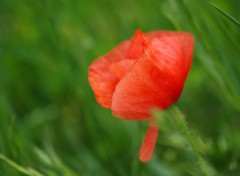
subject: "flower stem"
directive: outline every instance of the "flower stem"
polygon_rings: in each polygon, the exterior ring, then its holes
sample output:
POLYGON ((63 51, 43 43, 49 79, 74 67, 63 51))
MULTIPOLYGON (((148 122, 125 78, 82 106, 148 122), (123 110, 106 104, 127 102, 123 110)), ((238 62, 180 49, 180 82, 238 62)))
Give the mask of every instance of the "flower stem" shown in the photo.
POLYGON ((151 120, 150 121, 149 126, 146 134, 142 143, 142 145, 139 154, 139 160, 142 162, 148 162, 150 160, 154 150, 156 142, 158 135, 158 125, 151 120))

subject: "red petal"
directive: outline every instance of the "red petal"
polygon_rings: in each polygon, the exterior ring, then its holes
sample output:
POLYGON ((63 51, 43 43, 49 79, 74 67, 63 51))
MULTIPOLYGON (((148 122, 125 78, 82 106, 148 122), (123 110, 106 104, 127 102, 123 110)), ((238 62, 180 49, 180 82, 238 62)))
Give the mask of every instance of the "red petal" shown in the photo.
POLYGON ((134 34, 134 35, 131 40, 131 44, 128 50, 127 54, 127 58, 132 59, 137 59, 144 53, 144 49, 145 49, 148 43, 148 41, 144 34, 141 30, 136 30, 134 34))
POLYGON ((113 62, 118 61, 125 58, 127 50, 129 47, 130 43, 129 41, 125 41, 120 44, 116 47, 110 52, 106 55, 99 58, 93 62, 89 68, 88 73, 89 74, 88 78, 91 86, 95 94, 97 100, 101 105, 105 107, 110 108, 112 103, 112 96, 115 89, 115 87, 119 80, 109 69, 110 66, 113 62))
POLYGON ((185 50, 183 50, 181 39, 177 37, 169 36, 171 37, 165 36, 167 37, 162 36, 160 40, 156 39, 152 40, 151 44, 146 50, 142 58, 141 58, 135 63, 130 72, 123 77, 118 84, 113 95, 112 108, 113 114, 121 118, 128 119, 134 119, 139 120, 148 118, 149 116, 150 109, 155 108, 166 109, 171 105, 177 100, 181 93, 186 75, 185 72, 185 50))
POLYGON ((183 50, 181 46, 182 45, 181 41, 177 38, 169 37, 162 37, 161 40, 157 39, 153 39, 152 42, 152 46, 151 44, 150 49, 146 50, 146 53, 151 59, 158 69, 162 71, 166 76, 172 77, 181 81, 185 80, 184 75, 184 55, 183 50))
MULTIPOLYGON (((156 38, 160 40, 162 40, 162 38, 166 38, 167 37, 170 39, 174 40, 178 39, 180 41, 177 43, 182 49, 182 50, 184 57, 183 56, 184 64, 184 69, 185 69, 184 73, 185 79, 187 75, 191 65, 192 61, 193 50, 194 44, 194 39, 191 33, 185 32, 166 31, 154 31, 146 34, 146 37, 150 40, 156 38)), ((172 43, 174 43, 173 41, 172 43)))
POLYGON ((183 44, 183 48, 184 56, 185 56, 184 58, 185 74, 185 78, 186 78, 191 66, 192 60, 193 51, 194 45, 194 40, 193 36, 189 33, 181 33, 181 35, 179 37, 183 44))
POLYGON ((136 61, 137 60, 127 59, 123 59, 125 60, 121 60, 117 62, 112 63, 109 68, 110 70, 111 71, 116 75, 118 79, 120 79, 127 73, 128 73, 132 66, 136 61))

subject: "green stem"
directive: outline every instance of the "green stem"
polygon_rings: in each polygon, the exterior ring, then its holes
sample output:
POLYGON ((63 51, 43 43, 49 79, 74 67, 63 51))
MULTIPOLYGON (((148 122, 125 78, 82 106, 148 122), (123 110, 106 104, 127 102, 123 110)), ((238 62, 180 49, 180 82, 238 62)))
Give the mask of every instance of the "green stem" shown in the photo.
POLYGON ((202 157, 197 148, 197 143, 194 137, 188 128, 186 122, 185 122, 183 114, 179 111, 179 109, 174 107, 173 109, 174 113, 173 113, 172 117, 174 121, 183 132, 188 142, 191 147, 194 154, 195 155, 202 170, 205 175, 208 176, 213 175, 208 172, 210 172, 210 168, 202 157))
POLYGON ((12 167, 14 168, 18 171, 26 175, 31 176, 43 176, 42 174, 35 170, 31 168, 27 168, 27 169, 21 166, 9 159, 4 155, 0 153, 0 160, 2 160, 12 167))

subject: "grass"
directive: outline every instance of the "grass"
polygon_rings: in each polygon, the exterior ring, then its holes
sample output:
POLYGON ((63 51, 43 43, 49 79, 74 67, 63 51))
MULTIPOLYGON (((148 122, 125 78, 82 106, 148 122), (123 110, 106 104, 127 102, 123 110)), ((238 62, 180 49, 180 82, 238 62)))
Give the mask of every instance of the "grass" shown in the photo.
POLYGON ((62 0, 58 1, 50 0, 33 1, 1 0, 0 5, 0 176, 44 175, 49 176, 90 176, 95 175, 102 176, 120 175, 143 176, 147 175, 158 176, 199 176, 203 175, 236 176, 240 173, 240 117, 240 64, 239 60, 240 36, 239 27, 231 19, 239 20, 239 0, 219 1, 212 1, 223 14, 219 13, 207 0, 197 1, 183 0, 159 0, 120 1, 94 0, 72 1, 62 0), (101 107, 97 104, 87 79, 87 69, 93 60, 106 53, 117 44, 125 39, 129 39, 137 27, 146 32, 160 29, 189 31, 195 36, 195 47, 193 63, 183 93, 176 105, 179 109, 171 108, 161 115, 160 124, 160 132, 153 158, 149 163, 143 164, 138 161, 138 152, 142 139, 147 127, 147 122, 125 121, 112 117, 111 112, 101 107), (226 13, 231 18, 226 18, 226 13))

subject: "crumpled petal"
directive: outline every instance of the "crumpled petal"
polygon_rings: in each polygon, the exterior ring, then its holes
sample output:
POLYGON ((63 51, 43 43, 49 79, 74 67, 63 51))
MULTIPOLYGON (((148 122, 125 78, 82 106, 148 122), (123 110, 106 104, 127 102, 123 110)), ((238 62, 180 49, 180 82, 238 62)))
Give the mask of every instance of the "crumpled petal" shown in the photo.
POLYGON ((92 63, 88 70, 88 78, 91 86, 95 94, 97 100, 99 104, 101 104, 103 107, 110 108, 112 103, 112 96, 115 89, 115 87, 119 80, 116 75, 109 70, 110 65, 114 62, 125 59, 126 57, 126 53, 129 47, 130 43, 130 41, 125 41, 120 44, 111 51, 106 55, 99 58, 92 63))

